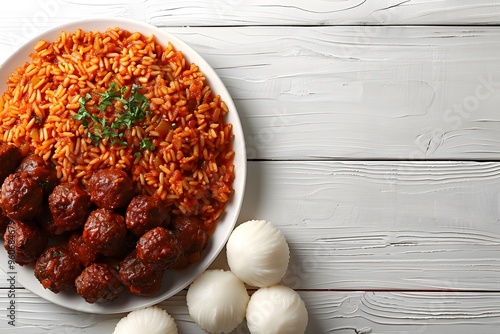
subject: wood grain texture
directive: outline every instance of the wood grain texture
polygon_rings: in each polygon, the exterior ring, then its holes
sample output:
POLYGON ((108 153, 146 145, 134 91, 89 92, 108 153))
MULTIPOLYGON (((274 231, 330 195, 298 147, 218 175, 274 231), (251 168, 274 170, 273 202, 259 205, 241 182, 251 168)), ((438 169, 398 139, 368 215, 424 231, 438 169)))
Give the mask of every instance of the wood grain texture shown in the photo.
MULTIPOLYGON (((151 0, 30 0, 11 2, 0 14, 0 64, 25 41, 48 29, 76 19, 96 17, 124 17, 154 24, 186 41, 213 65, 234 97, 244 128, 250 162, 247 189, 240 220, 267 219, 280 227, 290 243, 291 263, 282 284, 298 289, 308 308, 310 319, 307 334, 429 333, 436 334, 496 333, 500 325, 500 135, 498 106, 500 101, 500 2, 493 0, 389 0, 373 1, 271 0, 173 1, 151 0)), ((0 271, 0 333, 111 333, 121 315, 91 315, 64 309, 40 299, 16 283, 15 298, 9 296, 9 277, 0 271), (17 328, 8 325, 7 309, 13 299, 16 304, 17 328)), ((188 316, 184 292, 160 304, 175 317, 181 333, 203 333, 188 316)), ((228 268, 223 253, 211 268, 228 268)), ((232 333, 249 333, 244 323, 232 333)))
POLYGON ((209 26, 274 25, 355 25, 426 24, 495 24, 499 23, 500 4, 495 1, 483 1, 479 4, 468 0, 453 1, 449 0, 440 1, 392 0, 379 0, 375 1, 359 0, 336 1, 306 0, 275 0, 271 1, 261 0, 248 1, 242 0, 227 0, 211 2, 197 1, 187 1, 185 7, 159 0, 146 1, 146 11, 148 20, 155 25, 189 25, 189 19, 197 16, 196 24, 209 26))
POLYGON ((17 2, 10 2, 9 7, 0 13, 3 27, 22 27, 12 31, 23 34, 31 34, 32 30, 45 29, 52 25, 86 17, 125 17, 132 18, 159 26, 282 26, 301 25, 314 26, 337 25, 427 25, 440 24, 454 25, 499 24, 500 4, 494 0, 484 0, 480 2, 469 0, 445 0, 439 1, 423 0, 379 0, 375 1, 357 0, 335 1, 311 0, 255 0, 251 1, 241 0, 224 0, 214 1, 184 0, 181 5, 178 1, 168 0, 112 0, 104 2, 97 0, 25 0, 17 2))
MULTIPOLYGON (((306 334, 332 333, 337 334, 367 334, 386 333, 465 334, 482 332, 484 328, 497 328, 500 324, 500 312, 497 307, 500 302, 500 293, 462 293, 442 292, 436 293, 428 292, 422 293, 400 292, 347 292, 325 291, 300 291, 300 295, 305 302, 308 310, 309 322, 306 334)), ((40 299, 23 288, 17 291, 17 310, 16 327, 9 326, 5 321, 0 321, 0 332, 5 333, 28 333, 32 334, 51 333, 71 334, 84 333, 112 333, 114 327, 124 314, 109 315, 85 314, 65 309, 40 299)), ((205 333, 193 321, 189 315, 185 300, 185 290, 170 299, 158 304, 174 317, 180 334, 187 334, 205 333)), ((2 297, 5 292, 0 288, 0 309, 5 311, 8 306, 8 300, 2 297)), ((231 334, 249 334, 245 321, 231 334)))
POLYGON ((250 159, 472 159, 500 160, 499 114, 496 109, 500 101, 500 28, 414 27, 362 27, 274 28, 182 28, 168 29, 187 42, 207 59, 222 78, 234 98, 244 126, 248 155, 250 159))
POLYGON ((500 278, 500 165, 496 163, 456 162, 410 163, 392 162, 258 162, 249 164, 248 189, 244 197, 253 199, 245 202, 239 220, 267 219, 280 227, 290 243, 291 261, 288 274, 283 281, 295 288, 310 289, 357 289, 490 290, 498 290, 500 278))

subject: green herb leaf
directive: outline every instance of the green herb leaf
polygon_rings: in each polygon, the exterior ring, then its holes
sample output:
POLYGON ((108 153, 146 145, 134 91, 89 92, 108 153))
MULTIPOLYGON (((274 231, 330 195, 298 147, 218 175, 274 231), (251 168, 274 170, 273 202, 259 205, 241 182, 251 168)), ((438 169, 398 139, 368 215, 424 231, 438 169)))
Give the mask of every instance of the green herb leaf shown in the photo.
POLYGON ((85 106, 86 100, 87 102, 90 98, 91 100, 91 96, 88 92, 84 97, 80 97, 79 102, 79 109, 76 115, 73 115, 73 119, 82 121, 82 125, 86 128, 88 128, 88 122, 87 117, 92 117, 92 116, 87 110, 85 106))
POLYGON ((150 139, 146 137, 141 140, 139 148, 141 149, 139 150, 144 150, 144 149, 148 150, 153 151, 155 150, 155 146, 151 143, 150 139))
POLYGON ((93 140, 94 146, 96 146, 97 147, 99 145, 99 141, 101 137, 100 136, 89 131, 88 133, 88 137, 93 140))
MULTIPOLYGON (((117 130, 124 128, 130 129, 136 124, 144 121, 148 112, 149 102, 147 98, 137 91, 141 88, 133 83, 128 98, 124 97, 128 87, 123 86, 118 90, 115 83, 111 83, 107 91, 103 93, 97 93, 100 97, 99 102, 96 106, 97 110, 104 111, 108 106, 112 106, 114 101, 120 101, 123 105, 123 109, 111 124, 107 123, 106 117, 99 118, 99 115, 91 114, 86 108, 86 102, 93 97, 89 93, 79 99, 80 106, 77 113, 72 117, 76 120, 81 121, 83 126, 88 130, 88 137, 91 138, 95 146, 98 146, 99 140, 104 139, 111 141, 111 146, 118 144, 127 146, 127 142, 121 139, 124 133, 117 130), (93 127, 89 128, 91 122, 93 123, 93 127)), ((140 144, 140 150, 148 149, 152 150, 156 149, 146 137, 140 144)))
POLYGON ((123 140, 114 139, 116 140, 111 141, 111 146, 113 146, 117 144, 120 146, 127 146, 127 142, 125 141, 121 141, 123 140))

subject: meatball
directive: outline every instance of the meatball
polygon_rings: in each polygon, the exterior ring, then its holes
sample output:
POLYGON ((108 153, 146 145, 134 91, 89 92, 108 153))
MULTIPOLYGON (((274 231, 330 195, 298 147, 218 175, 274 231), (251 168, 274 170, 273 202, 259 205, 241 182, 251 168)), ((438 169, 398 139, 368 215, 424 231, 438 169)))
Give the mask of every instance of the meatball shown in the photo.
POLYGON ((97 257, 97 253, 95 249, 86 244, 83 239, 83 236, 77 233, 73 233, 68 241, 67 248, 80 262, 84 267, 86 267, 95 262, 97 257))
POLYGON ((13 220, 7 227, 4 236, 4 246, 10 257, 14 257, 15 262, 22 266, 35 261, 45 248, 49 239, 46 236, 36 225, 17 220, 13 220))
POLYGON ((6 216, 12 219, 25 220, 31 220, 40 212, 43 199, 43 192, 39 185, 32 179, 27 176, 26 173, 16 173, 8 176, 3 183, 1 191, 1 199, 4 212, 6 216))
POLYGON ((81 187, 76 183, 69 184, 61 184, 55 187, 53 191, 48 198, 50 211, 52 215, 54 223, 60 231, 71 231, 80 228, 84 225, 91 210, 90 195, 81 187))
POLYGON ((175 238, 176 238, 180 253, 179 258, 179 262, 176 267, 179 268, 183 268, 199 260, 201 251, 205 248, 208 240, 208 234, 201 220, 194 217, 187 217, 179 216, 174 219, 173 226, 173 233, 175 238))
POLYGON ((47 235, 52 236, 54 236, 59 235, 64 233, 64 231, 59 229, 55 224, 51 213, 49 207, 44 205, 42 208, 41 212, 35 219, 35 221, 47 235))
POLYGON ((133 198, 127 208, 126 215, 126 224, 128 229, 132 231, 132 233, 138 237, 141 236, 149 230, 156 227, 167 227, 170 222, 170 217, 165 203, 155 196, 140 195, 133 198))
POLYGON ((99 208, 91 212, 84 226, 83 233, 83 239, 85 243, 94 249, 99 253, 108 256, 114 256, 119 254, 126 241, 127 234, 127 230, 124 217, 108 209, 99 208))
POLYGON ((172 232, 171 231, 161 227, 157 227, 148 231, 142 236, 139 239, 136 246, 137 256, 143 262, 154 266, 164 270, 173 266, 177 263, 179 254, 177 242, 172 232))
POLYGON ((5 232, 8 224, 9 224, 10 220, 3 212, 3 210, 0 205, 0 233, 2 236, 5 232))
POLYGON ((156 293, 160 290, 164 271, 150 265, 144 263, 138 259, 135 251, 133 251, 120 262, 119 271, 120 279, 125 286, 128 292, 132 293, 132 294, 148 296, 156 293))
POLYGON ((22 155, 21 151, 17 146, 10 144, 0 143, 0 184, 11 174, 16 170, 22 159, 22 155))
POLYGON ((115 168, 109 168, 100 170, 93 174, 88 183, 88 187, 91 197, 91 201, 101 208, 114 209, 124 208, 128 205, 134 194, 133 191, 133 183, 127 173, 122 170, 115 168))
POLYGON ((82 271, 81 265, 77 258, 66 249, 59 246, 53 246, 46 249, 40 256, 36 262, 34 268, 34 275, 39 280, 43 287, 50 290, 55 293, 70 289, 75 286, 75 280, 82 271))
POLYGON ((16 173, 21 173, 25 172, 28 176, 35 180, 42 189, 45 197, 47 197, 58 183, 57 173, 54 166, 50 163, 44 160, 39 156, 35 154, 31 154, 24 158, 19 166, 16 170, 16 173))
POLYGON ((116 299, 123 290, 124 287, 118 277, 118 272, 114 269, 106 264, 102 263, 94 263, 83 270, 80 275, 76 278, 75 283, 77 293, 84 298, 86 302, 93 304, 94 303, 103 303, 110 302, 116 299))

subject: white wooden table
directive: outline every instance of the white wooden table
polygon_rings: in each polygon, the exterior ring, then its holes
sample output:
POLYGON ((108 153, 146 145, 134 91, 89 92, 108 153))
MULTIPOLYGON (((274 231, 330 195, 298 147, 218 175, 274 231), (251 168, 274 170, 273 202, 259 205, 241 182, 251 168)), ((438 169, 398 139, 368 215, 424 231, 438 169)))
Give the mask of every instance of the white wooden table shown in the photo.
MULTIPOLYGON (((244 128, 248 151, 248 187, 239 221, 264 218, 281 227, 291 247, 291 266, 282 283, 300 291, 309 311, 308 333, 362 334, 374 333, 497 333, 500 329, 500 1, 351 0, 339 1, 303 0, 195 0, 173 1, 33 0, 4 2, 0 14, 0 63, 31 37, 57 25, 85 17, 127 17, 152 24, 181 38, 207 59, 221 77, 234 97, 244 128)), ((79 313, 56 306, 15 285, 16 327, 8 325, 9 281, 4 272, 0 273, 0 333, 110 333, 122 315, 102 315, 79 313)), ((180 333, 203 333, 189 318, 184 292, 160 304, 175 317, 180 333)), ((226 267, 222 255, 212 267, 226 267)), ((233 333, 249 333, 244 324, 233 333)))

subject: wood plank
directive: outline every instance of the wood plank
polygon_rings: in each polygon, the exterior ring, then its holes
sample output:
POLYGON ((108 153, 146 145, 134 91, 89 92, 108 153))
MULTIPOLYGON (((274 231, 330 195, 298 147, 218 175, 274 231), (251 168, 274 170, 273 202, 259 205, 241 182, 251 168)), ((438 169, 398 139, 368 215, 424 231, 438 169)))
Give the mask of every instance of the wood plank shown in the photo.
POLYGON ((209 28, 169 29, 192 46, 208 60, 222 78, 234 98, 243 123, 249 159, 257 159, 487 159, 500 160, 500 115, 497 111, 500 100, 500 28, 422 27, 365 27, 272 28, 237 29, 209 28))
MULTIPOLYGON (((300 294, 306 304, 309 316, 309 322, 306 334, 330 333, 341 334, 399 333, 460 334, 495 332, 500 324, 500 312, 498 308, 500 301, 500 293, 464 293, 442 292, 437 293, 427 292, 412 293, 390 292, 348 292, 326 291, 301 291, 300 294)), ((86 314, 68 310, 45 301, 23 289, 16 292, 16 329, 9 325, 6 317, 2 316, 0 327, 1 333, 15 333, 27 331, 32 334, 43 333, 112 333, 114 327, 124 314, 108 315, 86 314)), ((192 320, 189 315, 185 301, 185 291, 158 305, 174 316, 180 334, 193 334, 204 332, 192 320)), ((10 299, 4 298, 4 291, 0 289, 0 307, 5 315, 10 299)), ((249 334, 245 322, 231 333, 236 334, 249 334)))
MULTIPOLYGON (((445 159, 500 160, 500 115, 497 111, 500 104, 500 27, 368 27, 368 31, 363 27, 258 27, 246 28, 163 28, 184 40, 207 59, 216 70, 230 90, 243 123, 249 159, 277 159, 281 160, 314 159, 445 159)), ((3 45, 0 51, 8 49, 3 45)))
POLYGON ((285 283, 295 288, 364 290, 368 289, 481 290, 497 290, 500 277, 500 226, 499 222, 500 164, 472 162, 371 162, 258 162, 249 164, 248 187, 239 220, 266 219, 279 226, 285 234, 291 249, 291 261, 285 283))
MULTIPOLYGON (((247 187, 244 204, 239 218, 240 222, 252 219, 266 219, 277 225, 287 237, 291 251, 291 261, 284 283, 298 289, 365 290, 451 290, 497 291, 500 278, 500 226, 499 222, 500 176, 500 163, 484 162, 250 162, 247 187)), ((7 287, 5 273, 0 278, 0 286, 7 287)), ((216 265, 224 267, 224 253, 216 265)))
POLYGON ((216 1, 184 0, 181 7, 177 1, 151 0, 103 1, 93 0, 75 0, 70 2, 59 0, 26 0, 22 2, 12 2, 0 15, 3 28, 18 27, 22 29, 12 29, 14 33, 30 34, 35 30, 46 29, 50 26, 82 18, 82 12, 87 17, 122 17, 131 18, 159 26, 251 26, 264 25, 268 26, 315 25, 423 25, 443 24, 452 25, 499 24, 500 4, 494 0, 471 1, 465 0, 420 1, 414 0, 385 0, 369 1, 357 0, 335 1, 309 0, 266 0, 250 1, 236 0, 216 1))
POLYGON ((228 26, 255 25, 366 25, 393 24, 499 24, 500 4, 492 0, 476 2, 462 0, 458 1, 447 0, 441 1, 387 0, 368 1, 358 0, 337 1, 305 0, 259 0, 255 1, 233 0, 214 2, 187 1, 185 6, 179 6, 174 3, 166 3, 160 0, 147 1, 146 18, 155 25, 190 25, 190 19, 196 16, 198 25, 206 25, 211 26, 224 25, 228 26))

